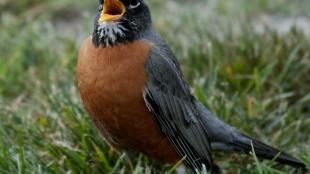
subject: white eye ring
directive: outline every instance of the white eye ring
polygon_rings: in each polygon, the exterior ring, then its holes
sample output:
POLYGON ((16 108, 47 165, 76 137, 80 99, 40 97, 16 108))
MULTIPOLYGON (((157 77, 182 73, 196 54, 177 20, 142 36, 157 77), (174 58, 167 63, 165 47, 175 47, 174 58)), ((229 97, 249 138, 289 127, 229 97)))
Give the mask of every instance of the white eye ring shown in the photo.
POLYGON ((141 3, 139 2, 135 5, 130 4, 129 8, 131 9, 138 8, 136 7, 140 6, 141 3))

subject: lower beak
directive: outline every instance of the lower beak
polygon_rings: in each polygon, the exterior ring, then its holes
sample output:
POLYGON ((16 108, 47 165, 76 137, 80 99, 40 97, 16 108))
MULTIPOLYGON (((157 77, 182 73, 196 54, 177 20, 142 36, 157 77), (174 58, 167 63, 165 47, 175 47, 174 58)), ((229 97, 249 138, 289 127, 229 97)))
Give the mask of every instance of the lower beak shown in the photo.
POLYGON ((104 6, 102 12, 98 21, 99 23, 102 22, 115 21, 121 18, 124 14, 126 10, 126 8, 124 4, 119 0, 104 0, 104 6))

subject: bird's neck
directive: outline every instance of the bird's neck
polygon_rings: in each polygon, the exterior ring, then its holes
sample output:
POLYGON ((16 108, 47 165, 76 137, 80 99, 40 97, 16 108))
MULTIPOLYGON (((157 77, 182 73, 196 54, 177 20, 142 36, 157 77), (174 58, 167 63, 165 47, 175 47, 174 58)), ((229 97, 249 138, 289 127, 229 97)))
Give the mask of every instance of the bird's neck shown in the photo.
POLYGON ((117 26, 117 24, 108 24, 100 26, 97 27, 93 32, 93 45, 96 47, 112 47, 121 44, 131 43, 138 40, 145 38, 146 38, 151 34, 149 33, 153 33, 153 30, 151 26, 142 30, 138 31, 134 31, 127 29, 122 26, 117 26))

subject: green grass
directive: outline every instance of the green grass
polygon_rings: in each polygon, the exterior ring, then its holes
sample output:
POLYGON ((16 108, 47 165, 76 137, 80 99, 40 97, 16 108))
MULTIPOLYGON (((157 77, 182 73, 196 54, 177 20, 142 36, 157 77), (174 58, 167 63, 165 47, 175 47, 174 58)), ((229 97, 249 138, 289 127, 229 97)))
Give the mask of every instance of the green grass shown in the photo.
MULTIPOLYGON (((255 17, 264 14, 278 15, 283 17, 310 16, 309 11, 310 3, 306 0, 277 0, 273 1, 263 0, 239 0, 227 1, 223 0, 172 1, 163 2, 154 0, 150 2, 154 19, 154 26, 168 41, 182 65, 186 77, 190 83, 197 98, 222 119, 241 130, 270 144, 278 147, 303 160, 310 168, 310 35, 296 28, 285 34, 280 34, 267 28, 266 32, 258 34, 250 24, 255 17)), ((71 0, 62 0, 48 1, 28 0, 21 3, 3 0, 0 5, 0 174, 21 173, 131 173, 135 174, 173 172, 172 166, 162 165, 140 154, 133 152, 116 151, 108 146, 99 136, 83 109, 76 86, 75 67, 78 48, 80 43, 91 31, 93 16, 97 8, 94 1, 79 2, 71 0)), ((276 166, 274 162, 257 160, 255 156, 234 155, 216 152, 215 159, 222 168, 224 173, 235 173, 284 174, 294 172, 291 167, 276 166)))

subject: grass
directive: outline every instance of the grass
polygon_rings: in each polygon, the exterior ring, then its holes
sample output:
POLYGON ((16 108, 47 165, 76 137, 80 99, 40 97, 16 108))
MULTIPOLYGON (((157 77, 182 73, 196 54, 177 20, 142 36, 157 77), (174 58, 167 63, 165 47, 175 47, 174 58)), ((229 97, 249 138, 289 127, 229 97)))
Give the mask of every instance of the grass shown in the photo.
MULTIPOLYGON (((218 0, 177 1, 160 2, 154 0, 150 2, 153 13, 155 28, 167 39, 182 65, 185 75, 198 99, 221 118, 239 129, 268 143, 278 147, 303 160, 310 168, 310 39, 309 35, 296 28, 285 34, 280 34, 266 26, 266 31, 262 33, 255 32, 255 17, 264 14, 274 14, 285 17, 310 16, 309 11, 310 3, 306 0, 278 0, 274 1, 262 0, 236 0, 230 1, 218 0)), ((41 1, 29 0, 19 3, 4 0, 0 2, 0 154, 0 172, 5 174, 18 173, 128 173, 140 174, 145 173, 173 173, 173 167, 159 164, 143 155, 133 152, 116 151, 108 146, 99 136, 83 109, 76 86, 75 71, 76 58, 79 44, 91 31, 93 15, 96 9, 96 1, 77 2, 70 0, 41 1)), ((215 152, 216 160, 225 173, 245 173, 276 174, 293 173, 292 168, 277 165, 269 161, 260 161, 254 156, 236 155, 215 152)))

